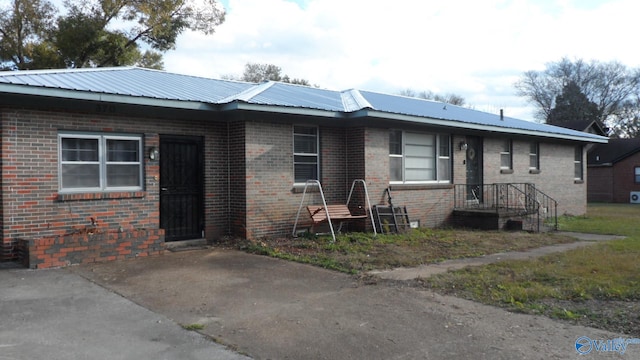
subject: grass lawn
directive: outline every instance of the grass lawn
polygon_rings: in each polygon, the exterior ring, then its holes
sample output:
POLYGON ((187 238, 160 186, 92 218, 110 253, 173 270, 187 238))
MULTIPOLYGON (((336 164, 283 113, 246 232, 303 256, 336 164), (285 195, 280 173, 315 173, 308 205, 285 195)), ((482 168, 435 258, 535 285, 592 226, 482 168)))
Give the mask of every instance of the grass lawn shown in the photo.
POLYGON ((507 308, 514 311, 545 315, 583 325, 640 336, 640 237, 640 206, 617 204, 590 204, 586 216, 561 218, 560 230, 608 234, 626 235, 627 239, 612 241, 527 261, 507 261, 481 267, 471 268, 439 275, 423 280, 424 286, 439 292, 507 308))

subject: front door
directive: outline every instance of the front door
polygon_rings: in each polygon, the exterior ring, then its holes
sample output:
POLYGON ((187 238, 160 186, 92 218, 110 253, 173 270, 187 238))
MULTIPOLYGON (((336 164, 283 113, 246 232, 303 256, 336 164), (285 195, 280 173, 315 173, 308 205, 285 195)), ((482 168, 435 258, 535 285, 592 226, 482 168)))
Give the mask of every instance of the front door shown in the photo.
POLYGON ((199 137, 167 136, 160 136, 160 227, 165 230, 165 241, 171 241, 200 238, 202 237, 203 225, 203 139, 199 137))
POLYGON ((482 171, 483 145, 481 137, 467 137, 466 140, 467 145, 466 158, 466 166, 467 200, 473 200, 478 202, 482 202, 482 195, 483 173, 482 171))

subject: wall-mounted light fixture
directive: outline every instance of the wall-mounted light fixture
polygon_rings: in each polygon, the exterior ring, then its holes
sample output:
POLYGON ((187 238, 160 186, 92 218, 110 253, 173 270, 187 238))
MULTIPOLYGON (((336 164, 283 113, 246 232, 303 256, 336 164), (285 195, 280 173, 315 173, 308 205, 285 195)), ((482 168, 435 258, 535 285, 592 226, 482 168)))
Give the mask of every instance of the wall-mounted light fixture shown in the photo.
POLYGON ((468 147, 468 145, 465 141, 461 141, 459 144, 459 149, 462 151, 466 151, 468 147))
POLYGON ((149 151, 149 159, 152 160, 158 160, 159 158, 159 151, 157 147, 152 147, 149 151))

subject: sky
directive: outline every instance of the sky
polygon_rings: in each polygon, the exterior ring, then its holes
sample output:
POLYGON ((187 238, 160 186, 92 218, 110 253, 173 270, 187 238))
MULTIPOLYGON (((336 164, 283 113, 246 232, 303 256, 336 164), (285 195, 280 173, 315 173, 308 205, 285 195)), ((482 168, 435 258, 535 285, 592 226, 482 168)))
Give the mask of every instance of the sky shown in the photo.
POLYGON ((396 94, 403 90, 430 91, 441 94, 454 93, 465 98, 466 104, 478 110, 497 113, 503 108, 506 116, 533 121, 533 107, 517 95, 514 84, 526 70, 545 70, 546 63, 559 61, 564 57, 605 62, 616 61, 633 68, 640 67, 640 51, 637 47, 637 16, 640 5, 636 0, 403 0, 221 0, 226 12, 226 20, 212 36, 188 31, 179 36, 175 49, 164 54, 165 70, 183 74, 217 78, 228 75, 241 76, 246 62, 276 64, 290 77, 306 79, 322 88, 337 90, 357 89, 396 94))

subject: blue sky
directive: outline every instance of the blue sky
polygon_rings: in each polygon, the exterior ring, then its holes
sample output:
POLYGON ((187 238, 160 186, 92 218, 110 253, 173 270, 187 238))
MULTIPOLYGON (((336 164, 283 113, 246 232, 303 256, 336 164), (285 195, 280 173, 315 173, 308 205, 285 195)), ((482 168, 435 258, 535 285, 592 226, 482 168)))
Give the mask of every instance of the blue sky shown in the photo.
POLYGON ((225 0, 220 3, 228 10, 225 23, 211 36, 188 32, 179 37, 176 50, 164 54, 166 71, 209 77, 241 74, 247 62, 278 64, 288 76, 308 79, 312 83, 333 90, 358 89, 392 93, 408 89, 460 94, 475 109, 497 113, 502 107, 506 115, 531 120, 533 116, 531 107, 517 95, 513 84, 524 71, 544 69, 546 63, 559 60, 564 57, 604 61, 616 60, 630 67, 640 67, 640 57, 636 48, 638 4, 636 0, 450 0, 446 1, 416 0, 225 0))

